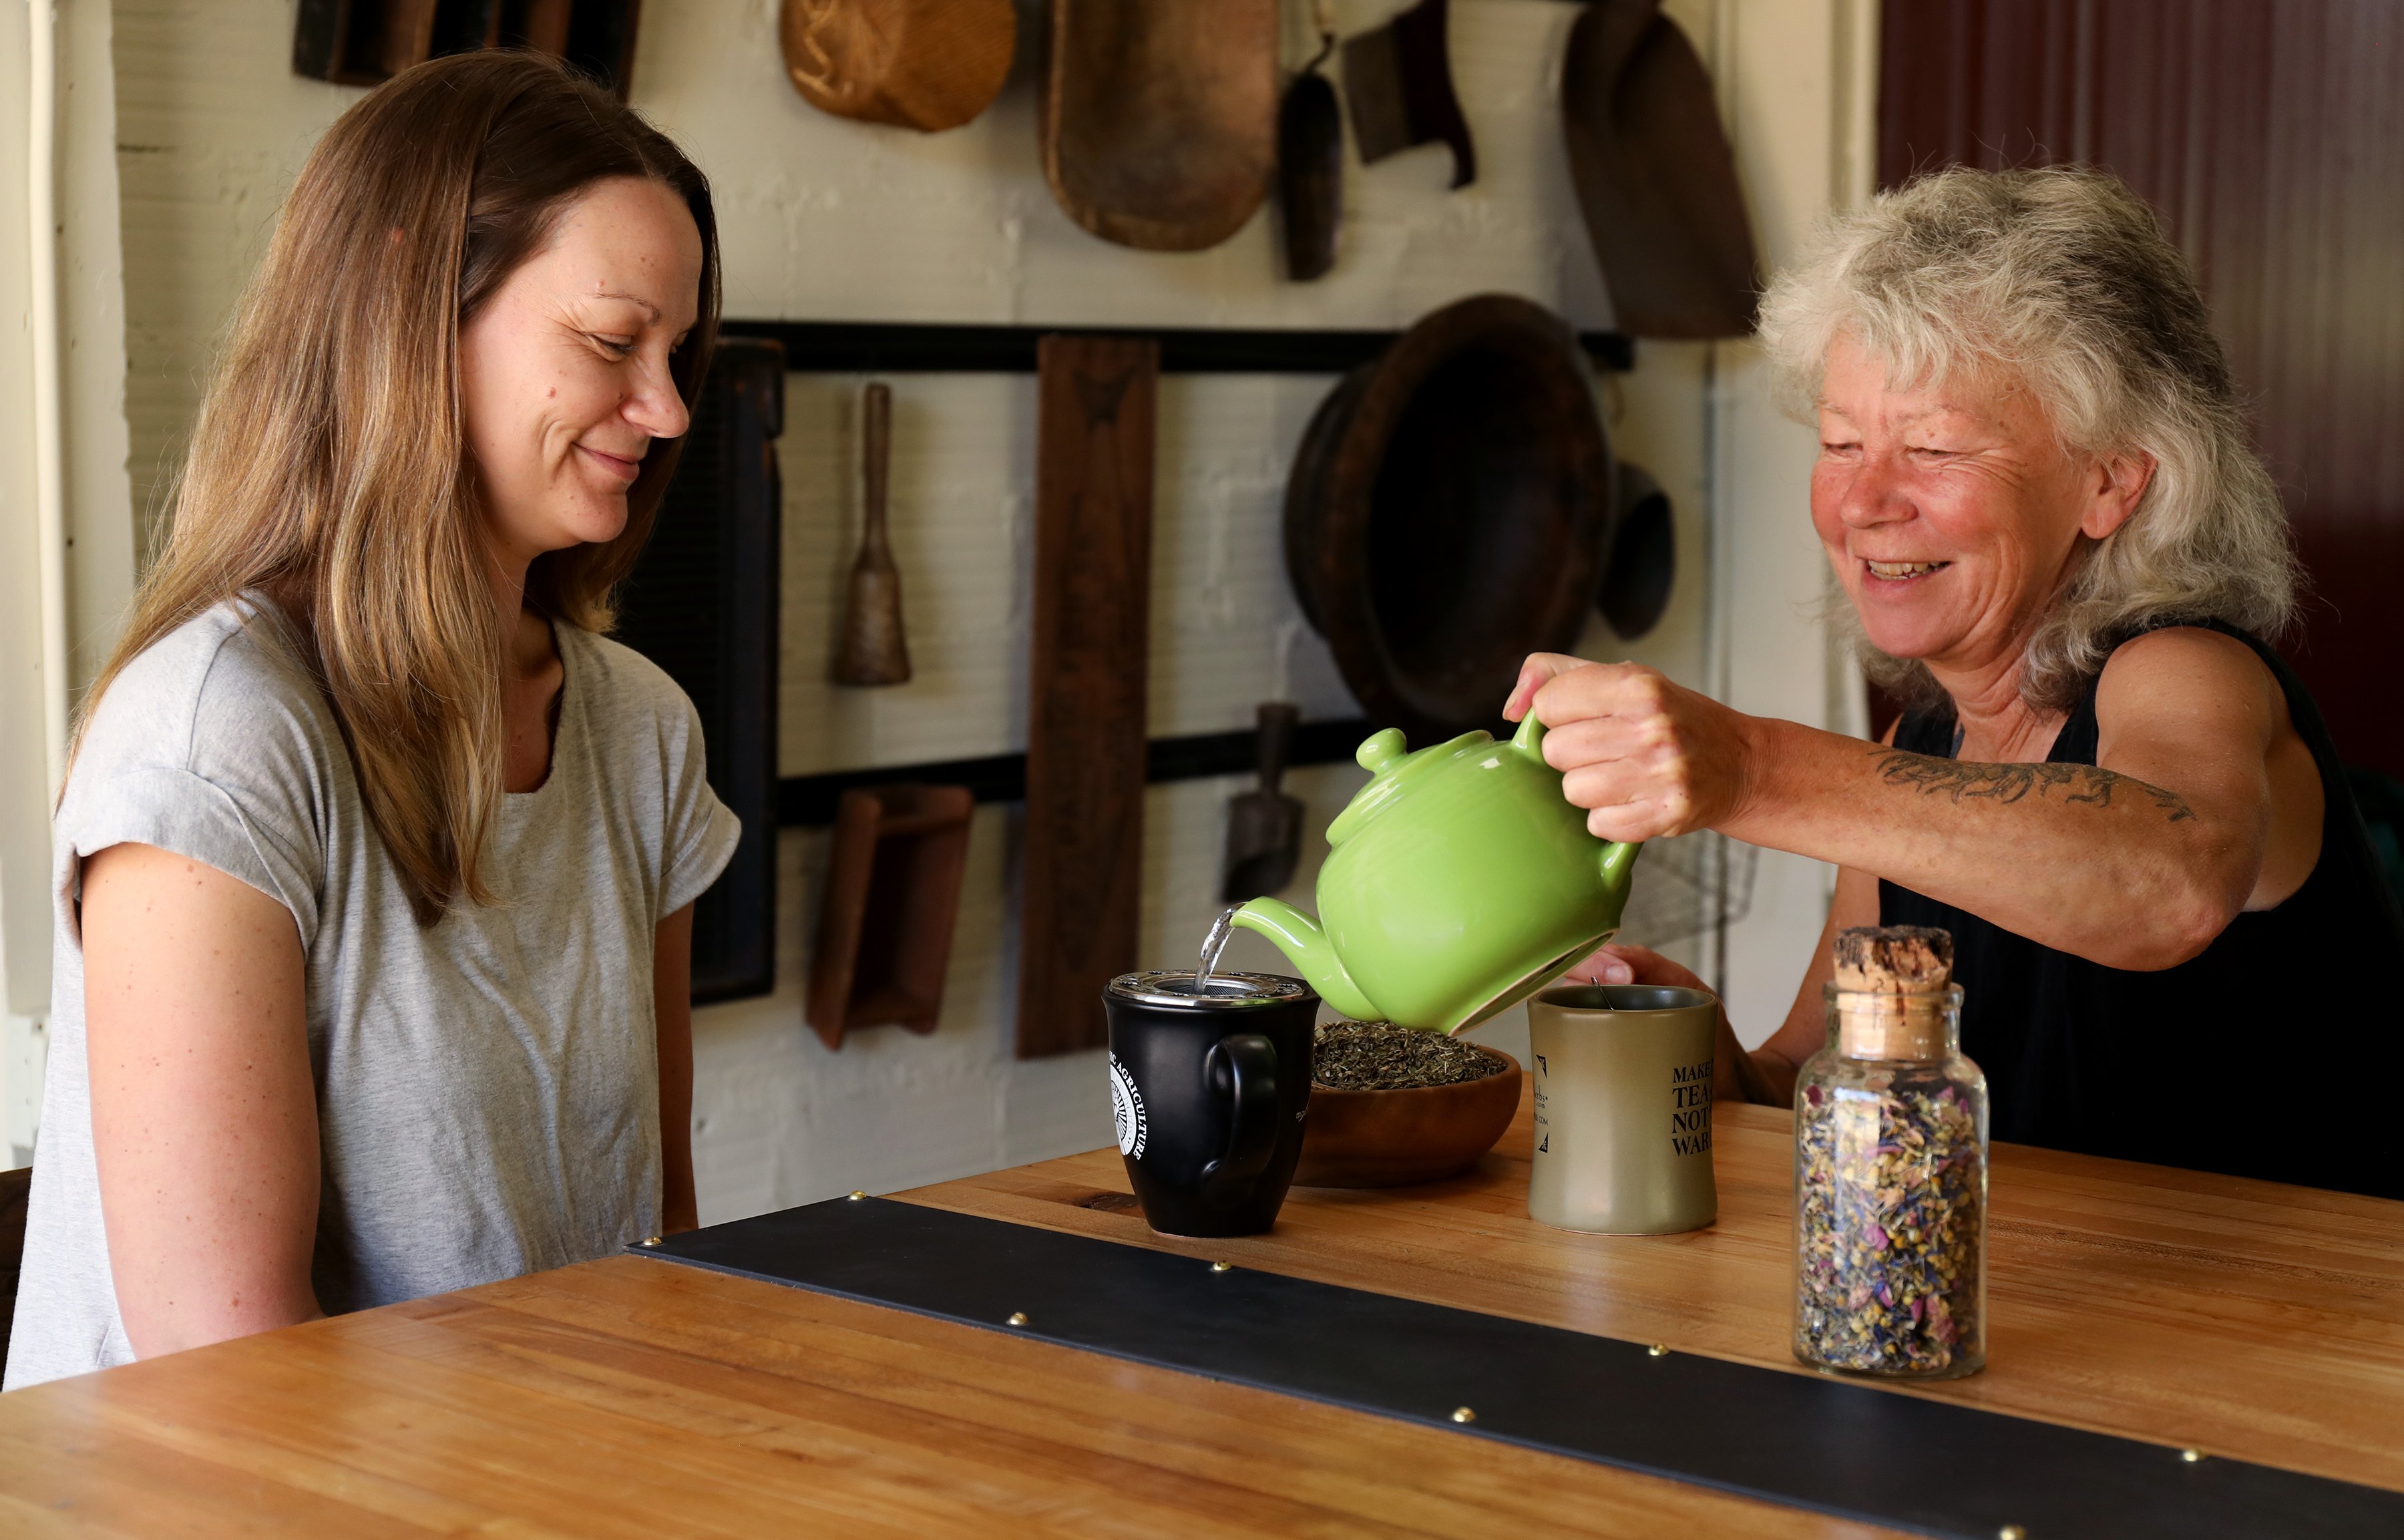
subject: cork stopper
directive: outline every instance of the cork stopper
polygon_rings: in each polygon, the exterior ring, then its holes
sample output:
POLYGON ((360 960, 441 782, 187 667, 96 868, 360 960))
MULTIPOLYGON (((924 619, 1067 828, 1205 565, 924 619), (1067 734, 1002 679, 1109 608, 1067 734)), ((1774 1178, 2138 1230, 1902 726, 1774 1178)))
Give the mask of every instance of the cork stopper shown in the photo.
POLYGON ((1840 989, 1892 994, 1939 993, 1950 985, 1952 963, 1952 942, 1949 931, 1936 927, 1854 927, 1840 931, 1835 943, 1836 981, 1840 989))
POLYGON ((1946 1005, 1956 997, 1951 990, 1952 940, 1943 929, 1914 927, 1861 927, 1840 931, 1835 945, 1834 1001, 1839 1053, 1853 1058, 1932 1060, 1945 1057, 1950 1041, 1946 1005))

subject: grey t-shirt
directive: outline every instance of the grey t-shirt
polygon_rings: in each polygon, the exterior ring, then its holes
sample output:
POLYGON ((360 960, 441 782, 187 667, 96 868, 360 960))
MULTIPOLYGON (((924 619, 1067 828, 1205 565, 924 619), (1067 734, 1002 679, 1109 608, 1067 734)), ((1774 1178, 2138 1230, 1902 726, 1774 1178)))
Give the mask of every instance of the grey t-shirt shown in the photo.
POLYGON ((9 1390, 130 1360, 111 1278, 91 1133, 77 902, 80 858, 119 842, 142 842, 205 862, 274 897, 291 912, 306 959, 306 1014, 324 1162, 313 1282, 329 1313, 374 1306, 601 1256, 660 1228, 662 1184, 652 968, 656 924, 703 892, 732 856, 739 827, 708 788, 696 712, 666 675, 628 649, 563 623, 554 627, 565 674, 550 775, 538 791, 506 796, 482 868, 500 903, 455 905, 435 928, 421 929, 360 798, 337 720, 272 607, 227 603, 162 637, 120 673, 92 714, 54 824, 55 942, 49 1059, 21 1278, 5 1379, 9 1390))

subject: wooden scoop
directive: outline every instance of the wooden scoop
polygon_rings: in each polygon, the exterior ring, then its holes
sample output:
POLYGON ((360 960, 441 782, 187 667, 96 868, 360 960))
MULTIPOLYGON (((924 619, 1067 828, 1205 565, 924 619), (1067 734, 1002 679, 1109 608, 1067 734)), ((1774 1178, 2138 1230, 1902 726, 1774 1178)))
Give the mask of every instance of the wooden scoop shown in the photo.
POLYGON ((1613 302, 1618 329, 1640 338, 1705 339, 1745 335, 1753 329, 1756 288, 1754 246, 1730 147, 1722 128, 1709 75, 1683 31, 1657 11, 1657 0, 1595 0, 1571 29, 1561 77, 1563 125, 1573 186, 1613 302))
POLYGON ((883 686, 906 682, 912 675, 902 612, 900 577, 889 548, 887 525, 887 496, 890 427, 890 388, 879 382, 867 386, 863 399, 864 517, 861 545, 850 573, 846 607, 832 675, 835 683, 859 686, 883 686))
POLYGON ((1105 239, 1146 250, 1198 250, 1217 245, 1244 226, 1265 196, 1276 153, 1278 0, 1052 0, 1052 23, 1041 103, 1041 135, 1045 175, 1058 203, 1080 226, 1105 239))

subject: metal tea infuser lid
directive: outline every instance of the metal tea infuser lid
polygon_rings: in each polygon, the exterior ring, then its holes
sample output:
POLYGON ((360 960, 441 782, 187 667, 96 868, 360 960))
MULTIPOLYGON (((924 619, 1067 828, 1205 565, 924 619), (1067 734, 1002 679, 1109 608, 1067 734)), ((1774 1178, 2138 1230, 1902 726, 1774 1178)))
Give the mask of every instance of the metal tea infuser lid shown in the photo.
POLYGON ((1309 993, 1308 987, 1300 980, 1275 974, 1234 972, 1213 973, 1204 992, 1195 991, 1195 970, 1146 971, 1120 975, 1112 980, 1106 990, 1110 998, 1147 1005, 1178 1009, 1210 1010, 1253 1007, 1298 999, 1309 993))

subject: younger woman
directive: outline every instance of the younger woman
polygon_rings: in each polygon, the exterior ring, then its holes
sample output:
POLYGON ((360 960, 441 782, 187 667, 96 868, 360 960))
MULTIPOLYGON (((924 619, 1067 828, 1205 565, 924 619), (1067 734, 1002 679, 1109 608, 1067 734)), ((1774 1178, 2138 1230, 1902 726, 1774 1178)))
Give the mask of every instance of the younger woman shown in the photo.
POLYGON ((12 1388, 298 1322, 579 1261, 695 1221, 689 1146, 691 905, 733 853, 736 822, 707 789, 697 716, 660 670, 608 639, 611 595, 647 536, 709 356, 718 305, 714 224, 706 179, 671 143, 607 94, 531 55, 481 52, 420 65, 361 100, 327 133, 299 177, 198 419, 167 545, 91 695, 56 822, 57 936, 49 1066, 7 1384, 12 1388))

